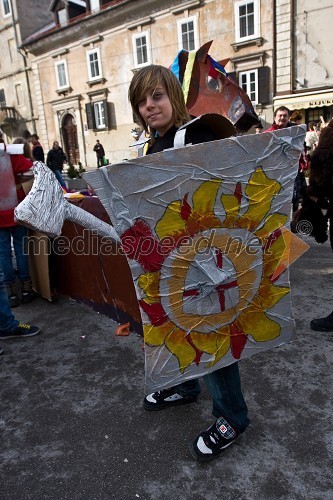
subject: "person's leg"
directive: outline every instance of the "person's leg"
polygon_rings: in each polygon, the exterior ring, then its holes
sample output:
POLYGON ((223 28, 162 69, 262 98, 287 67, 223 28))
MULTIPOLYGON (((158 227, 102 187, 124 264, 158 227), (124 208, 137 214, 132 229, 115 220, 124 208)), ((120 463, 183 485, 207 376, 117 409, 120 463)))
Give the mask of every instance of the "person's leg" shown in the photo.
POLYGON ((11 232, 13 239, 13 244, 15 253, 18 275, 18 276, 21 281, 25 281, 30 280, 29 265, 28 256, 26 252, 27 247, 27 243, 28 233, 27 228, 21 225, 11 227, 11 232))
POLYGON ((3 270, 4 276, 4 281, 5 285, 15 283, 16 277, 13 265, 12 257, 11 240, 11 228, 0 228, 0 264, 3 270))
POLYGON ((240 432, 243 432, 249 424, 247 405, 246 404, 242 392, 238 363, 234 363, 230 365, 215 371, 205 376, 204 379, 210 393, 213 399, 213 408, 212 412, 215 417, 218 418, 222 416, 234 427, 240 432))
POLYGON ((174 386, 170 388, 155 392, 147 395, 144 400, 144 405, 145 409, 150 410, 158 410, 163 409, 169 406, 179 405, 191 403, 195 402, 197 398, 201 391, 200 386, 198 379, 193 379, 185 382, 181 384, 174 386))
POLYGON ((55 170, 54 173, 57 179, 61 186, 67 190, 67 186, 63 178, 60 170, 55 170))
POLYGON ((247 413, 247 407, 242 394, 239 372, 237 363, 228 366, 215 371, 204 378, 208 388, 213 398, 213 415, 218 418, 209 428, 198 435, 194 441, 190 443, 189 450, 192 456, 200 462, 207 462, 215 458, 224 450, 231 445, 246 428, 250 422, 247 413))
POLYGON ((34 291, 32 287, 32 283, 29 270, 29 261, 27 251, 27 247, 28 231, 26 227, 19 225, 12 227, 13 242, 17 264, 18 276, 21 282, 21 303, 28 303, 35 299, 37 295, 34 291))
POLYGON ((4 282, 4 274, 2 268, 0 264, 0 331, 10 331, 16 329, 20 323, 15 318, 11 310, 9 305, 9 301, 6 289, 4 282))

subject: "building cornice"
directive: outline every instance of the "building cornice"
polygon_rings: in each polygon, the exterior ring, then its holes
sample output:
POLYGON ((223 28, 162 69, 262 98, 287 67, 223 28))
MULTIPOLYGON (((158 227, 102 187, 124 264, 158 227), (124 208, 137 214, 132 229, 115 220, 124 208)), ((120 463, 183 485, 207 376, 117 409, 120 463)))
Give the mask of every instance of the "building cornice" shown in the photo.
MULTIPOLYGON (((74 42, 85 42, 88 38, 92 38, 105 32, 109 32, 115 30, 126 29, 132 26, 137 26, 141 24, 142 19, 154 20, 154 13, 159 15, 163 12, 171 12, 173 8, 179 7, 179 0, 165 0, 161 9, 161 0, 124 0, 123 2, 106 7, 99 11, 90 14, 80 19, 74 20, 65 26, 58 26, 47 32, 41 34, 38 38, 27 41, 23 41, 21 47, 36 56, 43 55, 53 51, 55 46, 60 47, 65 47, 74 42)), ((191 2, 187 2, 182 5, 191 4, 191 2)), ((196 4, 201 5, 201 1, 196 4)))

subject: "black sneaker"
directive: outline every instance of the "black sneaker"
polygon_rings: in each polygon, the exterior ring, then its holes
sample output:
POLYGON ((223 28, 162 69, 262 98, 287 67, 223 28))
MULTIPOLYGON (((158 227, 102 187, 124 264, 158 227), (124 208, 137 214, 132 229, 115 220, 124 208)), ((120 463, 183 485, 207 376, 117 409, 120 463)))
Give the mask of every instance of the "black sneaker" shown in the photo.
POLYGON ((333 332, 333 312, 324 318, 313 319, 310 323, 311 330, 312 329, 317 331, 326 332, 333 332))
POLYGON ((216 422, 198 436, 189 446, 189 450, 193 458, 200 462, 207 462, 217 457, 222 451, 233 443, 238 437, 241 434, 235 429, 222 417, 221 417, 216 420, 216 422))
POLYGON ((147 395, 144 400, 144 408, 148 410, 160 410, 170 406, 172 406, 192 403, 197 400, 197 396, 183 396, 178 393, 176 387, 170 387, 172 388, 162 390, 151 394, 147 395))
POLYGON ((22 294, 22 298, 21 300, 22 304, 29 303, 35 299, 38 295, 35 291, 31 290, 32 291, 23 291, 22 294))
POLYGON ((32 326, 28 324, 25 324, 20 322, 17 328, 9 332, 1 331, 0 332, 0 339, 4 340, 8 339, 17 338, 21 338, 30 337, 36 335, 40 332, 40 329, 36 326, 32 326))

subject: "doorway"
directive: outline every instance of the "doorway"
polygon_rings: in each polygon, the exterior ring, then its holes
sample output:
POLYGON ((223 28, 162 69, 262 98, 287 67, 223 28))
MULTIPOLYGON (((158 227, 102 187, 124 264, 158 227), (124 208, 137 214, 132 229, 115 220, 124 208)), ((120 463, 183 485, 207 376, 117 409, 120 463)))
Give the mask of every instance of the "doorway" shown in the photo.
POLYGON ((74 123, 73 116, 68 114, 63 118, 62 132, 65 152, 69 163, 75 165, 79 163, 80 159, 79 149, 78 145, 77 128, 76 124, 74 123))

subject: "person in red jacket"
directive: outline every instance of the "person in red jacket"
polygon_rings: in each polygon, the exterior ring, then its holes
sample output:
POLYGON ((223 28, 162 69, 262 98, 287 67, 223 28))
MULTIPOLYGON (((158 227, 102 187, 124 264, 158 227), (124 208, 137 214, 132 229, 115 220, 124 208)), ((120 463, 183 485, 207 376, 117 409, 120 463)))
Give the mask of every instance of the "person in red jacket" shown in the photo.
MULTIPOLYGON (((306 187, 306 181, 305 177, 304 172, 308 167, 306 160, 305 147, 304 150, 300 157, 299 165, 299 169, 294 183, 294 187, 292 201, 292 207, 293 213, 296 213, 299 207, 299 203, 304 194, 306 187)), ((275 110, 274 115, 274 122, 272 126, 263 132, 270 132, 278 130, 292 126, 297 124, 290 121, 290 112, 288 108, 284 106, 281 106, 275 110)))
POLYGON ((27 238, 27 228, 17 224, 14 219, 14 208, 24 199, 25 195, 21 182, 29 179, 24 174, 32 169, 31 151, 29 143, 24 138, 17 138, 13 143, 20 144, 24 144, 24 154, 14 154, 10 155, 4 154, 0 155, 2 183, 0 206, 0 264, 4 272, 4 280, 9 298, 10 307, 13 308, 19 305, 19 299, 16 290, 16 275, 13 264, 12 257, 12 241, 13 243, 17 268, 17 274, 21 284, 22 295, 21 299, 22 303, 27 303, 34 299, 36 294, 32 289, 32 285, 29 270, 28 256, 24 249, 24 245, 27 238), (11 166, 12 172, 9 171, 11 166))
POLYGON ((274 115, 274 122, 272 126, 264 131, 265 132, 270 132, 288 127, 292 126, 294 124, 290 122, 290 112, 288 108, 284 106, 281 106, 275 110, 274 115))

